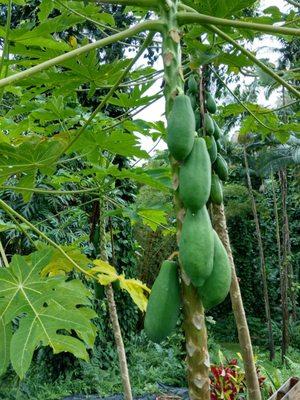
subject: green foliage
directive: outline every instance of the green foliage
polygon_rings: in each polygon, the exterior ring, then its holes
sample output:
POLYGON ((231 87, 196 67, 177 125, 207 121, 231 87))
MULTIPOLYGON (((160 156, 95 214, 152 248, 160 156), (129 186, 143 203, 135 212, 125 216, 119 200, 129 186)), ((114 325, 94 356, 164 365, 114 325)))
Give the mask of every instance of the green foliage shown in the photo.
POLYGON ((77 357, 87 360, 88 356, 85 346, 92 347, 95 339, 95 329, 90 320, 97 315, 86 305, 90 307, 89 292, 79 280, 66 281, 65 277, 42 278, 41 273, 51 260, 51 251, 47 250, 33 253, 30 257, 14 256, 9 267, 0 270, 0 276, 1 288, 0 292, 1 346, 1 373, 5 371, 10 361, 20 378, 24 378, 32 359, 34 350, 40 343, 44 346, 49 345, 55 353, 66 351, 70 352, 77 357), (18 327, 12 335, 11 321, 18 318, 18 327), (74 337, 69 334, 73 329, 79 338, 74 337))
MULTIPOLYGON (((37 354, 36 362, 32 366, 24 381, 18 382, 14 375, 11 371, 1 381, 0 396, 8 400, 25 400, 35 398, 42 400, 58 399, 70 395, 79 393, 88 395, 97 394, 104 397, 116 393, 121 393, 122 389, 118 371, 117 354, 112 343, 103 332, 96 343, 96 347, 90 363, 68 359, 60 360, 58 355, 54 361, 56 368, 49 368, 49 360, 45 354, 37 354), (65 373, 57 373, 57 369, 64 363, 65 373)), ((125 343, 129 355, 128 359, 134 395, 138 396, 147 393, 157 393, 161 390, 158 385, 162 383, 169 386, 181 387, 185 386, 185 374, 183 350, 183 338, 182 334, 173 335, 166 341, 159 345, 149 342, 146 336, 144 333, 132 337, 125 343)), ((103 329, 105 329, 105 321, 103 321, 103 329)))
MULTIPOLYGON (((170 173, 165 167, 153 168, 125 168, 115 161, 119 156, 146 159, 150 156, 142 149, 136 133, 157 139, 166 137, 163 122, 130 121, 130 114, 160 97, 160 92, 150 96, 146 92, 161 75, 149 67, 134 67, 90 124, 92 112, 130 64, 122 42, 100 50, 94 50, 37 73, 1 90, 0 169, 0 184, 17 186, 14 192, 3 190, 2 197, 65 249, 67 253, 84 264, 86 260, 80 249, 90 256, 99 255, 97 245, 90 237, 94 209, 90 206, 98 201, 97 196, 104 193, 110 205, 104 216, 110 218, 112 240, 107 250, 111 261, 116 264, 119 273, 134 275, 137 269, 137 256, 142 252, 143 273, 151 280, 155 277, 159 260, 170 254, 176 245, 173 230, 168 225, 175 220, 170 210, 170 173), (122 185, 127 185, 129 180, 145 186, 142 191, 157 194, 150 206, 132 204, 132 192, 122 193, 122 185), (96 187, 96 195, 40 196, 27 189, 71 190, 96 187), (131 222, 139 233, 140 247, 133 239, 131 222)), ((21 351, 12 354, 13 366, 22 377, 33 355, 36 364, 33 368, 37 372, 40 359, 34 352, 36 344, 51 345, 55 352, 69 350, 77 356, 87 359, 86 345, 92 346, 94 333, 90 320, 95 314, 90 308, 89 298, 90 290, 73 277, 74 271, 67 277, 40 277, 40 260, 14 256, 9 268, 0 272, 7 282, 0 287, 0 343, 7 339, 21 351), (28 348, 19 339, 29 333, 33 339, 28 348), (35 282, 24 276, 31 267, 35 272, 35 282), (71 317, 60 322, 54 319, 60 314, 71 317), (30 288, 23 288, 24 279, 30 288), (14 330, 10 329, 12 319, 14 330), (1 290, 7 290, 3 296, 1 290)), ((32 1, 14 0, 12 24, 6 34, 7 7, 1 7, 0 35, 4 46, 9 45, 9 54, 2 53, 0 78, 17 73, 92 42, 132 23, 134 18, 147 19, 149 15, 142 12, 124 15, 124 7, 107 5, 99 6, 86 1, 32 1)), ((241 171, 234 171, 230 185, 225 185, 226 206, 236 262, 247 309, 251 312, 250 323, 257 341, 261 332, 261 293, 257 254, 253 239, 253 222, 241 171)), ((81 380, 71 371, 64 382, 49 390, 44 383, 47 379, 40 380, 35 388, 23 386, 7 395, 16 398, 27 390, 33 398, 51 398, 74 391, 90 392, 102 386, 104 395, 120 389, 115 365, 108 373, 109 361, 117 359, 112 347, 104 339, 108 323, 107 312, 103 302, 96 302, 97 311, 106 315, 100 323, 102 332, 96 337, 104 350, 91 366, 81 363, 81 380), (98 375, 99 364, 102 374, 98 375)), ((269 93, 279 85, 259 68, 253 68, 253 62, 204 27, 197 25, 188 30, 183 39, 194 67, 211 62, 230 77, 248 70, 269 93), (198 39, 205 32, 205 41, 198 39)), ((144 341, 136 339, 137 352, 132 349, 132 376, 138 391, 153 389, 158 376, 168 383, 184 384, 180 340, 169 353, 164 347, 152 347, 144 341), (163 354, 168 361, 162 363, 163 354)), ((283 124, 281 116, 260 106, 250 99, 246 103, 263 124, 246 112, 240 104, 225 105, 217 122, 224 120, 229 127, 234 118, 242 133, 259 133, 265 138, 271 131, 280 142, 285 143, 291 134, 299 135, 299 127, 292 115, 283 124)), ((285 20, 297 27, 294 11, 283 14, 276 6, 252 13, 253 0, 215 1, 198 1, 185 1, 203 14, 233 19, 242 18, 247 21, 262 22, 272 25, 285 20)), ((264 197, 256 192, 265 241, 273 311, 278 310, 278 272, 275 258, 274 235, 271 195, 268 187, 264 197)), ((9 260, 14 253, 30 254, 35 246, 44 247, 26 225, 11 221, 1 212, 0 232, 9 260)), ((130 306, 128 295, 119 290, 116 294, 122 327, 128 336, 136 328, 139 316, 137 310, 130 306)), ((289 197, 290 205, 292 248, 296 248, 297 215, 295 190, 289 197)), ((53 251, 51 260, 44 267, 66 272, 72 268, 53 251)), ((249 29, 242 36, 242 44, 261 35, 249 29)), ((6 366, 8 362, 8 346, 1 346, 0 361, 6 366)), ((124 38, 125 45, 138 46, 144 33, 131 39, 124 38)), ((300 75, 292 71, 283 71, 284 79, 294 82, 300 75)), ((224 28, 235 40, 240 40, 241 30, 224 28)), ((296 58, 297 46, 291 44, 287 53, 296 58)), ((186 113, 176 118, 185 129, 186 113)), ((293 324, 294 343, 298 343, 297 324, 293 324)), ((299 275, 299 257, 294 254, 295 270, 299 275)), ((227 316, 230 312, 226 303, 219 313, 227 316)), ((231 331, 223 333, 227 338, 235 334, 233 324, 231 331)), ((194 81, 192 90, 198 92, 194 81)), ((179 140, 183 130, 178 129, 179 140)), ((60 359, 53 356, 52 363, 60 359)))

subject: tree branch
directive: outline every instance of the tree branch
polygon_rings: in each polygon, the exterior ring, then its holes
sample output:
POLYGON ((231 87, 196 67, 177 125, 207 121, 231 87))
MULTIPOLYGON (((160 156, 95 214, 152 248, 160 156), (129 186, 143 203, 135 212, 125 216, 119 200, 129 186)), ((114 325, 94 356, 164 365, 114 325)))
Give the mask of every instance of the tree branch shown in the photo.
MULTIPOLYGON (((0 254, 1 256, 0 260, 1 262, 1 257, 3 261, 5 267, 8 267, 9 265, 6 255, 4 248, 1 241, 0 239, 0 254)), ((1 267, 1 263, 0 262, 0 267, 1 267)))
MULTIPOLYGON (((1 59, 0 66, 0 77, 7 77, 8 73, 9 49, 9 38, 11 22, 12 12, 12 0, 9 0, 7 7, 7 11, 6 24, 5 33, 4 44, 3 46, 1 59), (4 73, 2 73, 3 71, 3 66, 4 68, 4 73), (5 64, 5 61, 7 61, 7 64, 5 64)), ((1 89, 0 94, 0 101, 2 102, 4 89, 1 89)))
POLYGON ((236 20, 231 20, 209 16, 195 12, 178 12, 177 17, 178 23, 181 25, 193 23, 207 24, 211 24, 225 26, 233 27, 241 29, 249 29, 267 33, 271 33, 287 35, 300 36, 300 29, 275 26, 264 24, 255 23, 247 22, 236 20))
POLYGON ((78 190, 67 190, 63 191, 59 190, 48 190, 37 188, 31 188, 12 186, 0 186, 0 190, 1 190, 24 191, 29 192, 48 195, 70 195, 86 193, 98 193, 97 190, 99 190, 95 187, 96 188, 89 188, 78 190))
POLYGON ((0 88, 4 87, 11 84, 15 83, 21 80, 29 77, 37 73, 47 69, 53 66, 74 58, 87 52, 95 49, 100 48, 123 39, 127 38, 136 34, 142 31, 160 31, 164 22, 157 20, 154 21, 146 21, 139 24, 133 27, 120 32, 103 39, 88 44, 64 54, 41 63, 35 66, 23 71, 0 80, 0 88))
MULTIPOLYGON (((242 46, 228 35, 217 27, 213 25, 205 25, 207 28, 217 34, 235 47, 237 48, 257 65, 265 72, 269 75, 275 80, 291 92, 296 95, 297 98, 300 98, 300 92, 287 82, 283 79, 277 74, 254 56, 254 54, 249 51, 242 46)), ((195 15, 193 16, 200 15, 196 10, 191 7, 181 4, 181 8, 189 13, 185 14, 195 15)), ((177 13, 180 14, 182 13, 177 13)))
POLYGON ((128 6, 133 6, 151 9, 156 9, 158 6, 158 1, 150 0, 99 0, 95 2, 98 4, 104 3, 105 4, 116 4, 128 6))
POLYGON ((213 25, 207 25, 207 28, 215 33, 224 39, 229 43, 230 43, 244 54, 265 72, 269 75, 275 80, 291 92, 298 98, 300 98, 300 92, 287 82, 283 79, 276 73, 255 57, 253 53, 249 51, 244 47, 238 43, 223 31, 213 25))
POLYGON ((236 95, 235 94, 223 80, 219 74, 211 67, 209 65, 209 68, 217 77, 223 85, 229 92, 238 102, 257 122, 265 128, 271 131, 272 132, 277 131, 279 130, 275 127, 265 125, 263 121, 262 121, 245 105, 243 101, 241 101, 239 97, 236 95))
POLYGON ((298 8, 300 8, 300 3, 294 0, 285 0, 286 2, 298 8))

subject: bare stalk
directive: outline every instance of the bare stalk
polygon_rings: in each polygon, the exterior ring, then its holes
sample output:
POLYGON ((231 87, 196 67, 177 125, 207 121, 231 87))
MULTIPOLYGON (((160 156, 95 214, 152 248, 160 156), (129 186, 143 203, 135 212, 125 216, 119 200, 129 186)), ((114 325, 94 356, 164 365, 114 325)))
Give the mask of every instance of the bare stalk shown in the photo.
POLYGON ((244 308, 237 275, 230 243, 225 212, 223 203, 222 205, 213 205, 213 217, 214 227, 220 238, 227 252, 231 266, 232 274, 232 279, 230 293, 231 301, 236 323, 243 361, 244 363, 245 375, 249 400, 260 400, 262 399, 256 370, 250 334, 244 308))
POLYGON ((189 24, 193 23, 206 24, 221 26, 225 26, 234 27, 240 29, 249 29, 261 32, 273 34, 280 34, 285 35, 300 36, 300 29, 275 26, 271 25, 256 23, 242 21, 236 20, 230 20, 222 18, 215 17, 194 12, 179 12, 177 15, 179 25, 189 24))
MULTIPOLYGON (((125 349, 121 331, 118 318, 117 310, 114 297, 114 292, 111 284, 105 286, 105 291, 107 299, 110 318, 111 322, 118 355, 122 382, 124 392, 124 396, 125 400, 132 400, 132 393, 125 349)), ((106 234, 104 214, 104 205, 103 200, 100 205, 99 230, 100 228, 100 242, 99 251, 101 260, 108 262, 107 250, 106 249, 106 234)))
POLYGON ((256 204, 253 192, 252 183, 249 170, 248 158, 247 157, 246 146, 243 146, 245 167, 246 174, 249 194, 251 202, 256 231, 260 260, 263 288, 264 299, 265 307, 266 319, 268 330, 268 343, 270 355, 270 360, 273 360, 275 356, 275 352, 272 325, 270 307, 268 289, 267 276, 265 259, 262 239, 259 220, 256 204))
MULTIPOLYGON (((0 239, 0 254, 3 261, 5 267, 8 267, 9 265, 6 255, 4 248, 0 239)), ((2 266, 0 262, 0 267, 2 266)), ((0 260, 1 262, 1 258, 0 260)))

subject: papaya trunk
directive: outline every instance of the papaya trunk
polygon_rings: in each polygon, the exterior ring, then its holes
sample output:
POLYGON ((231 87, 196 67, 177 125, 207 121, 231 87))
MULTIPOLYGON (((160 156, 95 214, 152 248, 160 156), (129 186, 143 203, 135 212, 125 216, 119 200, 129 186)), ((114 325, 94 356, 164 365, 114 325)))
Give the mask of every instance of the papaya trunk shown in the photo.
POLYGON ((248 395, 249 400, 262 400, 255 364, 250 334, 244 308, 238 280, 231 248, 225 213, 223 204, 220 205, 213 205, 213 222, 214 228, 218 234, 227 252, 231 266, 232 272, 232 279, 230 293, 231 301, 237 328, 242 357, 243 358, 248 395))
MULTIPOLYGON (((132 400, 132 394, 129 374, 126 355, 124 344, 120 327, 118 317, 117 310, 114 297, 114 293, 111 283, 105 287, 105 291, 107 299, 110 319, 111 322, 118 355, 120 371, 124 393, 124 400, 132 400)), ((100 228, 100 258, 104 261, 108 261, 106 246, 106 236, 105 221, 103 217, 103 202, 100 206, 99 226, 100 228)))
POLYGON ((283 362, 288 348, 288 335, 289 337, 288 330, 289 313, 288 310, 288 299, 287 280, 285 267, 282 259, 281 241, 280 236, 279 216, 278 211, 277 198, 275 188, 274 176, 273 173, 271 177, 272 183, 272 189, 274 210, 276 229, 276 236, 278 256, 278 262, 280 278, 281 307, 282 311, 282 332, 281 355, 282 362, 283 362))
MULTIPOLYGON (((290 237, 289 220, 287 210, 287 196, 288 190, 287 173, 286 168, 282 168, 279 172, 279 178, 281 191, 282 205, 282 217, 283 221, 282 234, 282 247, 283 265, 284 271, 282 272, 288 275, 288 276, 284 278, 287 282, 287 303, 290 297, 292 308, 292 312, 291 314, 294 321, 298 320, 297 319, 297 308, 296 293, 293 287, 294 281, 294 275, 293 266, 290 260, 291 252, 291 244, 290 237)), ((284 86, 282 89, 282 102, 284 106, 286 103, 286 92, 284 86)), ((287 113, 284 113, 283 118, 285 123, 288 123, 287 113)), ((289 337, 287 337, 287 345, 286 352, 289 344, 289 337)), ((287 319, 289 316, 287 310, 287 319)), ((287 326, 288 324, 288 319, 287 320, 287 326)), ((288 336, 288 329, 287 334, 288 336)))
MULTIPOLYGON (((289 274, 290 264, 289 260, 290 250, 290 240, 288 219, 286 207, 287 183, 286 178, 286 174, 284 170, 280 170, 279 173, 279 177, 281 190, 282 210, 282 258, 280 280, 281 278, 281 292, 283 305, 282 322, 282 347, 281 345, 282 353, 282 362, 284 362, 286 353, 287 353, 289 344, 289 336, 288 327, 289 321, 288 298, 288 292, 290 288, 291 284, 289 286, 289 274)), ((291 281, 291 275, 290 278, 291 281)))
POLYGON ((257 209, 255 200, 253 192, 252 183, 249 170, 249 166, 247 156, 246 148, 244 145, 243 149, 245 168, 248 188, 252 209, 254 220, 255 222, 256 234, 258 245, 263 286, 263 294, 264 298, 266 319, 268 331, 268 338, 269 356, 270 360, 273 360, 275 356, 275 352, 273 334, 271 317, 268 290, 267 277, 265 259, 260 227, 257 209))
MULTIPOLYGON (((210 400, 210 388, 209 373, 210 367, 207 346, 207 337, 203 307, 190 281, 182 271, 182 281, 181 279, 184 313, 184 326, 186 342, 187 358, 187 364, 189 396, 191 400, 210 400)), ((174 98, 179 93, 183 93, 184 83, 181 60, 180 34, 176 19, 176 14, 179 2, 178 0, 168 1, 168 8, 161 8, 161 12, 166 22, 166 24, 163 34, 163 49, 164 77, 165 83, 164 90, 166 102, 166 115, 168 115, 172 108, 174 98)), ((179 167, 177 162, 171 157, 172 176, 175 193, 175 204, 177 220, 177 240, 179 241, 181 232, 182 222, 184 217, 185 211, 179 199, 178 192, 179 180, 178 171, 179 167)))
MULTIPOLYGON (((192 400, 210 400, 210 382, 208 376, 210 368, 210 360, 207 345, 207 333, 205 323, 205 318, 203 306, 199 300, 196 289, 189 283, 189 278, 187 281, 182 283, 182 287, 184 311, 184 326, 186 342, 187 358, 187 370, 188 376, 189 398, 192 400)), ((183 280, 187 278, 184 276, 183 280)))
POLYGON ((282 254, 283 252, 283 258, 287 261, 288 284, 288 288, 290 293, 290 297, 292 305, 292 316, 294 320, 297 320, 297 307, 295 293, 293 289, 294 277, 293 265, 290 261, 291 251, 290 230, 289 225, 289 221, 287 209, 287 201, 288 187, 287 174, 286 169, 282 169, 279 173, 280 183, 281 188, 282 206, 283 228, 283 249, 282 254))
POLYGON ((0 239, 0 267, 5 267, 3 266, 8 267, 9 263, 8 262, 4 248, 0 239), (2 266, 2 262, 3 260, 3 264, 2 266))

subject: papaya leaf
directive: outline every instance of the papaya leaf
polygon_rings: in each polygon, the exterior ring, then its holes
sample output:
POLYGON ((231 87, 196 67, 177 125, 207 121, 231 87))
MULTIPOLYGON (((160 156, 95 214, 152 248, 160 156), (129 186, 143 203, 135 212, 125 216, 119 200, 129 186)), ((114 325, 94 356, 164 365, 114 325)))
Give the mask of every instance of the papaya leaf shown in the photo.
POLYGON ((141 311, 146 311, 148 301, 146 295, 145 297, 145 292, 150 293, 150 289, 144 284, 140 281, 135 279, 126 279, 122 274, 119 278, 120 285, 121 289, 122 289, 128 292, 134 302, 138 307, 141 311))
POLYGON ((94 260, 93 264, 96 265, 89 271, 96 276, 100 284, 104 286, 111 284, 112 282, 119 281, 121 289, 127 291, 131 297, 133 301, 138 307, 141 311, 145 311, 147 306, 147 297, 144 293, 150 293, 150 289, 144 284, 140 281, 135 279, 126 279, 125 275, 119 275, 113 266, 111 266, 108 262, 101 260, 94 260))
MULTIPOLYGON (((31 188, 34 187, 36 173, 39 171, 46 175, 52 174, 55 170, 55 163, 61 152, 62 143, 60 141, 40 139, 36 137, 25 141, 17 147, 6 143, 0 143, 0 183, 5 182, 10 177, 14 175, 23 175, 21 182, 24 186, 19 187, 31 188)), ((21 191, 25 200, 29 200, 29 198, 21 191)))
MULTIPOLYGON (((70 272, 74 269, 74 264, 70 261, 57 249, 52 249, 52 256, 46 267, 41 271, 41 276, 45 277, 50 276, 64 275, 70 272)), ((65 253, 83 269, 88 272, 88 266, 91 262, 86 255, 82 253, 76 245, 72 244, 67 246, 61 246, 65 253)), ((46 245, 42 242, 38 242, 36 243, 38 250, 51 249, 51 247, 46 245)))
POLYGON ((115 166, 110 167, 106 169, 101 168, 94 164, 93 169, 95 173, 99 179, 109 175, 117 179, 130 179, 138 183, 144 184, 162 191, 166 192, 170 191, 169 180, 167 185, 166 183, 165 175, 161 182, 155 177, 152 177, 148 171, 143 168, 125 169, 120 170, 115 166))
POLYGON ((195 8, 198 12, 212 16, 223 17, 229 17, 238 12, 244 9, 253 5, 256 0, 209 0, 205 1, 199 0, 185 0, 185 4, 195 8))
POLYGON ((114 267, 112 266, 108 263, 104 261, 100 260, 94 260, 93 264, 96 265, 89 271, 94 274, 96 273, 97 274, 97 278, 100 284, 105 286, 117 280, 118 280, 119 277, 114 267))
POLYGON ((72 280, 66 281, 65 277, 57 277, 45 278, 41 277, 41 272, 51 260, 52 250, 47 249, 30 254, 30 257, 14 256, 8 268, 0 268, 0 339, 0 354, 4 357, 0 357, 0 371, 4 372, 8 364, 8 357, 14 369, 21 379, 25 376, 32 359, 34 350, 39 346, 50 346, 55 353, 64 352, 70 352, 80 359, 88 360, 88 354, 85 347, 92 347, 95 339, 95 328, 90 320, 97 315, 90 307, 89 292, 79 280, 72 280), (19 322, 15 331, 11 336, 11 323, 17 318, 19 322), (71 336, 71 332, 75 332, 77 336, 71 336), (9 347, 9 358, 7 353, 9 347))
POLYGON ((6 325, 5 326, 4 321, 1 317, 0 320, 0 376, 5 372, 9 365, 10 359, 10 345, 12 334, 12 326, 10 325, 6 325))
POLYGON ((145 210, 140 210, 139 209, 138 214, 142 219, 143 223, 148 226, 154 231, 155 231, 160 227, 164 226, 168 226, 168 222, 166 218, 166 212, 162 210, 150 209, 143 209, 145 210))
MULTIPOLYGON (((101 130, 101 126, 86 130, 83 136, 82 134, 79 138, 69 149, 70 152, 76 151, 86 156, 89 161, 96 164, 99 164, 99 156, 101 159, 101 151, 106 150, 114 154, 118 154, 126 157, 130 157, 134 156, 145 159, 149 158, 148 153, 140 148, 140 139, 133 134, 125 132, 121 129, 115 130, 110 133, 106 133, 101 130)), ((63 137, 63 133, 60 137, 63 137)))

